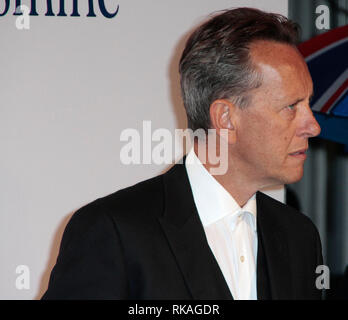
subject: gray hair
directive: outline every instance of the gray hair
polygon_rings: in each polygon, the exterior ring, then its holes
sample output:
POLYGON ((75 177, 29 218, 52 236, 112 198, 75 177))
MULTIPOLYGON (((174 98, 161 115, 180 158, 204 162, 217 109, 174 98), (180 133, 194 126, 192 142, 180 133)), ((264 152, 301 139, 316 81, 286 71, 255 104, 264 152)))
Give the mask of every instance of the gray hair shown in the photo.
POLYGON ((247 107, 250 102, 250 91, 262 85, 262 77, 253 64, 250 57, 250 43, 257 40, 268 40, 286 43, 293 46, 297 44, 299 27, 282 15, 269 13, 250 8, 239 8, 226 11, 212 18, 197 29, 188 40, 180 61, 179 69, 181 77, 181 89, 188 120, 188 125, 192 130, 203 129, 207 131, 211 126, 209 111, 211 103, 218 99, 228 99, 241 108, 247 107))

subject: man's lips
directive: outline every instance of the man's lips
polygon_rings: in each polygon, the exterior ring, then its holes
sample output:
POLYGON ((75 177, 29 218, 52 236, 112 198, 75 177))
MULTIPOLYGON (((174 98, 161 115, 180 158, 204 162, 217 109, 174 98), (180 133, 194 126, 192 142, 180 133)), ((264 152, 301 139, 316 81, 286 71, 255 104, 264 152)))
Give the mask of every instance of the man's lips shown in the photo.
POLYGON ((289 154, 291 156, 300 158, 304 158, 304 159, 306 158, 306 154, 307 148, 304 148, 289 154))

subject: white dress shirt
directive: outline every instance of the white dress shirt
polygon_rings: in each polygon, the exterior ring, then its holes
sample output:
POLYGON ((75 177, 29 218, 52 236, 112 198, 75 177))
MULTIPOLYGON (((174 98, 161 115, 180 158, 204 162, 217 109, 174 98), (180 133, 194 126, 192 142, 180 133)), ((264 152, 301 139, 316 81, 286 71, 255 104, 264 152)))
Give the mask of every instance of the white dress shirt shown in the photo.
POLYGON ((245 205, 241 208, 230 194, 226 190, 206 169, 196 155, 192 147, 186 158, 185 164, 195 203, 200 219, 203 225, 208 243, 223 274, 232 295, 235 300, 257 300, 256 274, 257 240, 256 207, 256 198, 255 194, 251 197, 245 205))

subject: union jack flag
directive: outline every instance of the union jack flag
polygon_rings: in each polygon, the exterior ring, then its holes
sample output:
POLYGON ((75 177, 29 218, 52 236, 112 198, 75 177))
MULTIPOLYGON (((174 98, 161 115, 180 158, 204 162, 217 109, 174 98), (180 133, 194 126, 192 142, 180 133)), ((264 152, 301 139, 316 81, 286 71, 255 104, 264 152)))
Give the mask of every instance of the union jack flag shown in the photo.
POLYGON ((300 44, 298 48, 304 57, 306 61, 314 83, 314 94, 311 106, 314 114, 322 129, 320 137, 348 145, 348 25, 328 31, 300 44))

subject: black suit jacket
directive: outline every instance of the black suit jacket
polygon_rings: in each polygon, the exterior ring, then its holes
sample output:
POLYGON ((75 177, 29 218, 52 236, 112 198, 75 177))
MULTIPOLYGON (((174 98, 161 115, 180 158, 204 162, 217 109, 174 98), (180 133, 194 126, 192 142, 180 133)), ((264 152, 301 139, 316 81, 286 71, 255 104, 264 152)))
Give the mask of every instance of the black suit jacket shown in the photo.
MULTIPOLYGON (((142 182, 95 201, 82 208, 75 213, 65 229, 56 265, 52 271, 48 289, 42 299, 233 299, 222 273, 209 246, 195 204, 184 164, 177 164, 164 174, 142 182)), ((258 299, 321 299, 321 291, 315 288, 316 266, 322 264, 322 256, 320 239, 317 231, 310 219, 297 211, 269 197, 261 192, 257 192, 257 220, 258 242, 257 269, 257 289, 258 299)))

